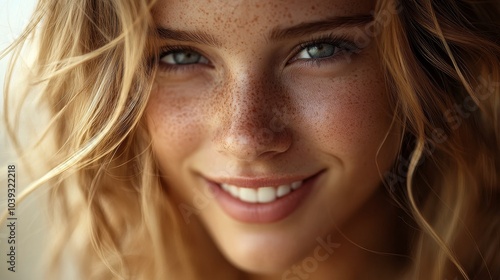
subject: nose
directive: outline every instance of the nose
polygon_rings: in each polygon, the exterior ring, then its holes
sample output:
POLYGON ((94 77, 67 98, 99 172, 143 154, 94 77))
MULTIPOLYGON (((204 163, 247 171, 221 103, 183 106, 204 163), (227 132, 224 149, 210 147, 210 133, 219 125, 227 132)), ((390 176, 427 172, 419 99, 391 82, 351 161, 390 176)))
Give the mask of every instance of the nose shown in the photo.
POLYGON ((222 116, 216 139, 216 145, 220 153, 241 161, 256 161, 260 159, 269 159, 287 151, 291 147, 292 137, 288 128, 290 122, 287 116, 287 107, 286 100, 283 96, 284 92, 278 84, 262 73, 253 75, 243 74, 236 75, 224 86, 223 93, 225 101, 223 106, 219 106, 219 112, 222 116))

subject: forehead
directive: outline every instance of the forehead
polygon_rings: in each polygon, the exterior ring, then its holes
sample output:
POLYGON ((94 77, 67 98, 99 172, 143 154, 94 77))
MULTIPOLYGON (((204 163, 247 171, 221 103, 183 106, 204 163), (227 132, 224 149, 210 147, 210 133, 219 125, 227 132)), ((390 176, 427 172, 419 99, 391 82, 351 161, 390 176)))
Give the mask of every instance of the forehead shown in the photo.
POLYGON ((254 0, 159 0, 153 10, 153 16, 156 24, 176 29, 202 30, 214 34, 243 33, 249 35, 262 34, 276 27, 282 27, 325 18, 368 14, 374 9, 375 0, 254 0))

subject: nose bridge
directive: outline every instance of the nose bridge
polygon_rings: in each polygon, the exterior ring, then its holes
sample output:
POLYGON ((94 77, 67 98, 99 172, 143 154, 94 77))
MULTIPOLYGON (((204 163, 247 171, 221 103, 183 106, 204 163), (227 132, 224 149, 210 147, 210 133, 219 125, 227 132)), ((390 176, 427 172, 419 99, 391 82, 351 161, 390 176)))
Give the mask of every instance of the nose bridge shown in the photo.
POLYGON ((286 105, 282 96, 283 92, 280 87, 279 83, 275 82, 271 75, 263 71, 253 70, 248 68, 235 71, 226 79, 227 83, 224 87, 223 94, 225 97, 225 105, 221 109, 225 117, 221 124, 218 142, 220 149, 223 153, 237 157, 238 159, 250 161, 255 159, 264 154, 270 155, 285 151, 290 146, 286 139, 284 128, 276 123, 283 123, 282 117, 284 116, 283 111, 286 110, 286 105))
POLYGON ((231 80, 232 85, 229 86, 229 93, 230 105, 231 125, 232 129, 258 129, 266 126, 267 119, 269 118, 269 109, 279 104, 275 104, 276 93, 273 95, 270 81, 266 81, 266 77, 261 77, 263 74, 249 73, 243 73, 241 74, 236 74, 231 80))

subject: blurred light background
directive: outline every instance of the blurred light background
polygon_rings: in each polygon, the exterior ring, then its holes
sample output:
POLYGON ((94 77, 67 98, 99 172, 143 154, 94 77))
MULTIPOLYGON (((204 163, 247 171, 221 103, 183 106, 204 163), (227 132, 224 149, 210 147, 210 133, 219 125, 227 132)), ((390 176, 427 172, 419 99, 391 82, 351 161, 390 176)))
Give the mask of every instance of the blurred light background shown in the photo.
MULTIPOLYGON (((1 223, 0 234, 0 280, 35 280, 42 279, 42 270, 40 262, 47 254, 43 250, 46 240, 46 223, 44 222, 45 212, 40 210, 43 203, 32 197, 16 207, 16 215, 18 219, 16 226, 16 272, 14 273, 8 270, 7 255, 7 249, 11 245, 7 244, 8 230, 5 223, 1 223)), ((20 34, 22 30, 27 24, 30 16, 36 4, 36 0, 0 0, 0 50, 4 49, 20 34)), ((0 125, 0 165, 2 168, 0 175, 1 180, 0 191, 0 211, 4 211, 6 207, 7 183, 5 179, 7 172, 6 164, 18 164, 11 156, 14 152, 8 143, 5 132, 5 128, 2 121, 0 125)), ((0 83, 2 86, 2 98, 0 98, 0 113, 3 114, 3 88, 5 72, 8 62, 8 57, 0 60, 0 83)), ((24 176, 22 168, 16 167, 16 187, 17 195, 26 186, 20 181, 24 176)), ((29 112, 35 114, 37 112, 29 112)))

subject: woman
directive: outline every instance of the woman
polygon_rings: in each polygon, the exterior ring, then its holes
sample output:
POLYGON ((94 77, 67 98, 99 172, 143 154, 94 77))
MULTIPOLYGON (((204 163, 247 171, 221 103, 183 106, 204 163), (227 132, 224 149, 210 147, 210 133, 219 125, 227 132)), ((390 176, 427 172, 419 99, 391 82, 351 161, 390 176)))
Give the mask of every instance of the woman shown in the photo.
POLYGON ((32 79, 38 90, 29 89, 49 112, 50 121, 40 143, 50 145, 54 152, 44 164, 49 166, 25 194, 36 188, 50 188, 54 219, 52 279, 56 277, 64 252, 70 249, 84 279, 498 279, 500 275, 499 194, 500 138, 499 5, 493 1, 357 1, 337 0, 287 1, 72 1, 40 1, 29 27, 9 51, 20 49, 32 35, 37 34, 38 50, 32 79))

